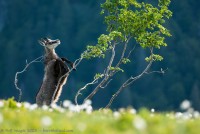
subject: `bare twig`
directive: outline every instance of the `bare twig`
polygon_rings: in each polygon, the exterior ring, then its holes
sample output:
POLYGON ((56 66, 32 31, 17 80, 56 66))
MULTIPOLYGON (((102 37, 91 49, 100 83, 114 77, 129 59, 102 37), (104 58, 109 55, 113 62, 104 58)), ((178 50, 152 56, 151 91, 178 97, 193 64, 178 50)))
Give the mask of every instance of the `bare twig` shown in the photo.
POLYGON ((129 52, 128 56, 125 58, 129 58, 132 53, 135 49, 136 45, 134 45, 134 46, 129 52))
POLYGON ((168 68, 164 70, 163 71, 162 67, 160 71, 154 71, 146 72, 146 74, 158 73, 163 74, 168 70, 168 68))
POLYGON ((112 54, 108 65, 106 70, 104 74, 104 78, 95 88, 92 92, 92 93, 89 94, 84 100, 84 102, 89 99, 90 99, 95 95, 98 90, 99 92, 100 87, 106 83, 106 82, 109 78, 110 77, 109 74, 110 69, 114 60, 115 54, 115 44, 116 46, 115 42, 112 48, 112 54))
POLYGON ((74 65, 75 68, 80 64, 83 59, 83 57, 80 58, 76 60, 75 61, 74 63, 75 67, 74 65))
MULTIPOLYGON (((105 108, 109 108, 111 105, 113 101, 119 94, 123 89, 132 84, 134 83, 132 82, 134 82, 140 78, 145 74, 146 74, 149 69, 151 66, 153 62, 153 59, 151 59, 146 67, 143 71, 141 71, 143 72, 138 75, 134 77, 132 76, 125 81, 122 85, 117 91, 111 98, 109 102, 106 106, 105 108)), ((153 54, 153 49, 150 49, 151 53, 152 56, 153 54)))
MULTIPOLYGON (((85 99, 85 100, 90 99, 97 93, 95 92, 98 92, 100 88, 104 88, 107 87, 111 80, 109 80, 114 74, 118 72, 118 70, 112 70, 111 72, 110 67, 111 67, 115 57, 115 47, 117 43, 115 41, 112 49, 112 55, 111 57, 108 65, 104 72, 104 76, 105 76, 103 80, 98 84, 92 92, 92 93, 89 94, 85 99), (105 86, 102 85, 106 84, 105 85, 105 86)), ((118 62, 115 67, 116 68, 120 66, 121 64, 127 49, 127 46, 131 38, 130 36, 126 41, 124 45, 124 48, 123 48, 121 56, 118 62)), ((132 49, 129 53, 128 58, 130 55, 133 50, 132 49)))
POLYGON ((84 87, 80 88, 76 94, 75 98, 75 102, 77 106, 78 105, 78 101, 76 100, 78 100, 78 96, 81 95, 81 91, 86 89, 89 85, 93 85, 99 82, 98 81, 99 78, 94 79, 92 82, 86 84, 84 87))
POLYGON ((24 73, 31 64, 37 62, 41 62, 43 60, 44 56, 41 56, 37 58, 28 63, 26 59, 26 65, 22 71, 16 72, 15 76, 14 85, 15 83, 15 87, 18 91, 19 89, 19 93, 18 102, 22 101, 21 100, 22 94, 22 89, 18 87, 18 75, 24 73))
POLYGON ((125 43, 124 46, 120 59, 116 66, 117 67, 119 67, 120 63, 121 64, 125 54, 127 47, 129 40, 130 42, 131 37, 129 37, 125 43))
MULTIPOLYGON (((128 41, 132 38, 128 39, 128 40, 125 45, 120 59, 116 66, 114 67, 119 67, 122 63, 122 61, 124 57, 124 55, 127 45, 128 41)), ((127 56, 125 57, 128 59, 133 51, 135 50, 136 44, 129 52, 127 56)), ((115 70, 111 72, 111 76, 115 75, 118 71, 115 70)))
POLYGON ((99 88, 106 88, 108 85, 112 80, 111 78, 103 87, 103 85, 99 88))
MULTIPOLYGON (((88 99, 91 99, 96 93, 97 92, 98 92, 100 88, 104 88, 107 87, 111 80, 109 80, 114 74, 118 72, 118 70, 112 70, 111 72, 110 67, 111 67, 115 57, 115 47, 117 44, 118 43, 114 42, 112 50, 112 54, 108 65, 104 72, 104 78, 95 88, 85 99, 84 101, 88 99), (103 86, 104 85, 106 86, 103 86)), ((119 67, 122 63, 122 61, 125 55, 127 48, 127 46, 131 38, 130 36, 126 41, 125 41, 123 50, 122 51, 121 56, 118 62, 115 67, 115 68, 119 67)), ((133 50, 134 49, 132 49, 129 53, 128 58, 133 50)))

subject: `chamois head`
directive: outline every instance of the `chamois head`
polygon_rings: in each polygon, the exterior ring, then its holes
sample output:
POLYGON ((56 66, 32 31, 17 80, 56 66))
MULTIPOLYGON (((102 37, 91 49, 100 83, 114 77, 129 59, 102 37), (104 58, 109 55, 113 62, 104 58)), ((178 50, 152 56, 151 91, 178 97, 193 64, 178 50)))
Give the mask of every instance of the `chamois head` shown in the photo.
POLYGON ((60 43, 60 40, 59 39, 53 40, 50 39, 46 37, 44 38, 40 38, 42 39, 38 40, 39 43, 46 48, 50 49, 51 50, 55 49, 60 43))

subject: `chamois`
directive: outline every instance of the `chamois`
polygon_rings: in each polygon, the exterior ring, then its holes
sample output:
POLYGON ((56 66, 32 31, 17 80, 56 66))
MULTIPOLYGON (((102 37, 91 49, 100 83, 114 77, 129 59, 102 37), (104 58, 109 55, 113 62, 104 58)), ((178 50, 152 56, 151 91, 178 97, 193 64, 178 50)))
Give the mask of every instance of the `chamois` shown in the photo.
POLYGON ((48 38, 43 38, 39 40, 39 42, 43 47, 44 45, 45 52, 44 59, 44 63, 45 67, 44 72, 45 72, 42 84, 37 94, 36 99, 36 103, 40 106, 44 105, 44 104, 49 106, 50 105, 53 103, 56 103, 59 98, 60 95, 64 84, 66 83, 69 73, 68 73, 70 69, 69 68, 65 63, 65 62, 68 63, 75 71, 74 64, 72 62, 65 58, 61 58, 56 54, 55 49, 60 43, 60 39, 52 40, 48 38))

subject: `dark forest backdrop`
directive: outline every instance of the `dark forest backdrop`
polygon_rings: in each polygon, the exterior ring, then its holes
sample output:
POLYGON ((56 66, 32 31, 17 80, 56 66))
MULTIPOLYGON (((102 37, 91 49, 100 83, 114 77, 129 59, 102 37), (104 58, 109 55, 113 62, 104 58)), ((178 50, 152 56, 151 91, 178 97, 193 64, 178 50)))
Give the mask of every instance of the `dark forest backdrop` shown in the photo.
MULTIPOLYGON (((18 99, 18 92, 15 88, 14 83, 14 77, 16 72, 22 70, 25 65, 26 60, 30 61, 42 55, 44 49, 38 44, 37 40, 42 37, 47 36, 54 39, 57 38, 61 40, 61 45, 56 49, 60 56, 66 57, 73 61, 78 58, 85 49, 88 44, 95 44, 99 35, 106 32, 103 22, 103 17, 98 13, 101 11, 100 4, 103 0, 24 0, 0 0, 0 74, 1 78, 0 83, 0 99, 5 99, 13 96, 18 99)), ((167 39, 168 47, 160 49, 160 53, 164 56, 164 61, 153 64, 153 69, 157 70, 169 68, 165 75, 155 74, 146 76, 139 80, 133 85, 122 92, 113 103, 112 108, 125 107, 131 105, 136 108, 145 107, 154 108, 158 110, 177 110, 181 102, 185 99, 191 100, 193 106, 196 110, 200 110, 200 21, 200 2, 197 0, 181 0, 183 1, 172 0, 170 7, 173 13, 173 17, 167 22, 167 26, 171 31, 172 37, 167 39)), ((68 99, 73 101, 76 91, 85 84, 93 79, 94 72, 101 72, 102 68, 106 66, 107 61, 100 59, 89 60, 85 60, 81 63, 76 72, 71 73, 68 83, 64 88, 61 100, 68 99)), ((146 54, 137 47, 132 56, 133 62, 127 66, 128 73, 121 73, 116 76, 116 80, 111 82, 109 88, 105 90, 101 90, 92 100, 95 108, 102 107, 106 105, 112 95, 118 88, 121 83, 128 78, 130 73, 138 74, 144 68, 146 64, 144 60, 146 54)), ((28 101, 33 103, 35 100, 35 96, 41 84, 43 75, 43 63, 36 63, 31 65, 27 72, 19 76, 19 85, 23 91, 22 101, 28 101)), ((80 101, 93 89, 90 88, 80 97, 80 101)))

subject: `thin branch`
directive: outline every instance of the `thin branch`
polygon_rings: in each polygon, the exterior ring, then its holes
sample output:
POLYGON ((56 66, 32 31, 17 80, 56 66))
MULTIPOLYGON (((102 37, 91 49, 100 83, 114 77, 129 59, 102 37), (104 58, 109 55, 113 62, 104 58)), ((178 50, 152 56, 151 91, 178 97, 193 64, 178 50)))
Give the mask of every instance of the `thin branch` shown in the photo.
POLYGON ((93 82, 88 83, 83 87, 79 89, 75 96, 75 104, 78 105, 78 101, 76 100, 78 100, 78 96, 83 94, 81 94, 81 91, 86 89, 89 85, 93 85, 99 82, 98 81, 99 78, 97 78, 92 81, 93 82))
MULTIPOLYGON (((86 97, 84 101, 88 99, 91 99, 96 93, 97 92, 98 92, 100 88, 104 88, 107 87, 111 80, 108 79, 113 76, 113 75, 119 71, 116 70, 110 71, 110 68, 113 62, 115 55, 115 50, 114 46, 116 46, 116 42, 115 42, 112 49, 112 54, 108 67, 107 65, 107 69, 105 69, 104 74, 105 77, 104 78, 91 93, 86 97), (105 85, 105 86, 102 85, 106 84, 105 85)), ((128 44, 131 38, 130 36, 126 41, 124 45, 124 47, 120 58, 118 62, 115 67, 115 68, 120 66, 124 57, 127 47, 128 44)), ((129 57, 131 53, 135 47, 129 52, 128 58, 129 57)))
MULTIPOLYGON (((149 69, 151 66, 153 62, 153 58, 152 60, 150 60, 148 64, 144 70, 138 75, 134 77, 132 76, 123 83, 122 85, 117 91, 111 98, 109 102, 106 106, 105 108, 109 108, 114 100, 119 94, 123 89, 132 84, 134 83, 132 82, 134 82, 140 78, 145 74, 146 74, 146 73, 149 69)), ((151 53, 152 56, 153 54, 153 49, 150 49, 151 53)))
POLYGON ((105 85, 104 87, 102 84, 100 88, 106 88, 112 80, 111 78, 105 85))
POLYGON ((128 56, 125 58, 129 58, 131 54, 135 49, 136 45, 134 45, 134 46, 129 52, 128 56))
MULTIPOLYGON (((115 73, 119 72, 116 70, 110 71, 110 68, 113 62, 115 55, 115 49, 114 47, 116 46, 116 42, 115 42, 112 49, 112 54, 108 67, 107 65, 107 69, 104 72, 104 76, 105 76, 104 78, 99 84, 93 91, 93 92, 88 95, 85 99, 85 100, 90 99, 97 93, 95 92, 98 92, 100 88, 104 88, 107 87, 107 86, 110 82, 112 80, 108 81, 110 77, 112 77, 115 73), (105 85, 105 86, 102 85, 106 84, 105 85)), ((121 64, 125 54, 127 47, 128 44, 131 38, 130 36, 126 41, 124 45, 124 47, 120 58, 118 62, 115 67, 115 68, 120 66, 120 64, 121 64)), ((132 50, 130 51, 128 56, 130 56, 130 53, 134 50, 132 50)))
MULTIPOLYGON (((122 55, 119 61, 115 67, 119 67, 122 63, 122 59, 124 58, 124 54, 123 53, 125 52, 122 52, 123 57, 122 55)), ((129 51, 129 52, 127 57, 125 58, 129 58, 131 54, 135 49, 136 45, 129 51)), ((119 71, 115 70, 111 73, 111 76, 115 75, 115 74, 119 71)), ((125 44, 123 51, 126 50, 126 46, 127 47, 125 44)), ((127 43, 128 43, 128 42, 127 41, 127 43)))
POLYGON ((130 85, 135 81, 140 78, 145 74, 146 74, 147 70, 148 71, 152 64, 153 60, 151 60, 145 69, 142 73, 135 77, 130 77, 129 83, 127 80, 127 83, 125 83, 124 87, 126 87, 130 85))
POLYGON ((163 74, 168 70, 168 68, 164 70, 163 71, 162 67, 160 71, 156 71, 146 72, 146 74, 158 73, 163 74))
POLYGON ((37 62, 41 62, 44 57, 45 56, 41 56, 37 58, 28 63, 26 59, 26 65, 22 71, 16 72, 15 76, 14 85, 15 83, 15 87, 18 91, 19 89, 19 93, 18 102, 22 101, 21 100, 22 94, 22 89, 18 87, 18 75, 24 73, 31 64, 37 62))
POLYGON ((105 77, 108 77, 109 72, 115 57, 115 47, 116 45, 115 42, 112 48, 112 55, 108 66, 107 67, 106 74, 105 72, 105 77))
POLYGON ((83 59, 82 57, 76 60, 75 60, 74 64, 76 65, 74 67, 76 68, 81 62, 83 59))
POLYGON ((115 42, 112 48, 112 54, 108 65, 104 75, 105 77, 104 78, 96 87, 84 100, 84 102, 87 100, 92 98, 96 93, 97 92, 98 92, 101 86, 104 85, 109 78, 110 77, 109 74, 110 69, 114 60, 115 54, 115 44, 116 46, 115 42))
POLYGON ((125 43, 124 46, 120 59, 116 66, 117 67, 119 67, 120 63, 121 64, 125 54, 127 47, 129 40, 130 42, 131 37, 129 37, 125 43))

